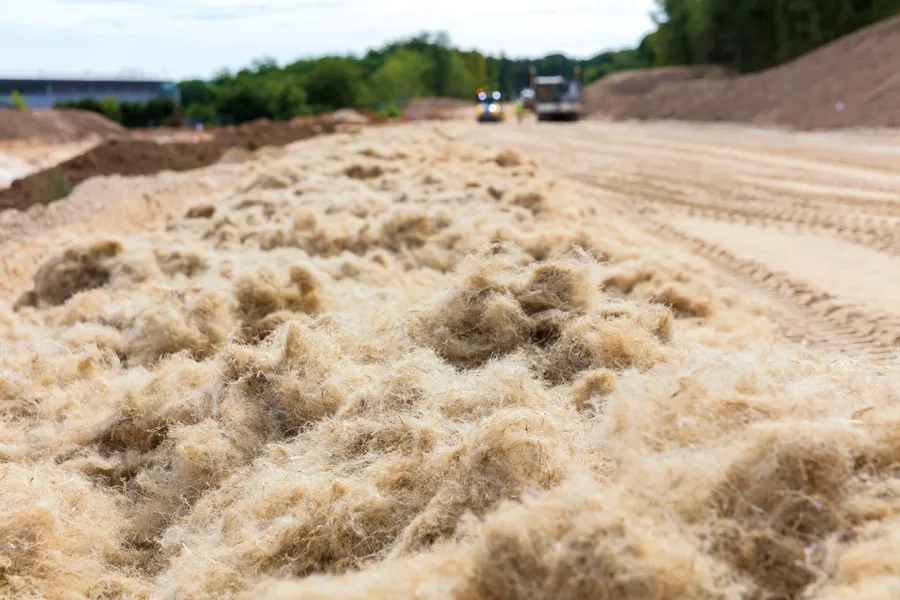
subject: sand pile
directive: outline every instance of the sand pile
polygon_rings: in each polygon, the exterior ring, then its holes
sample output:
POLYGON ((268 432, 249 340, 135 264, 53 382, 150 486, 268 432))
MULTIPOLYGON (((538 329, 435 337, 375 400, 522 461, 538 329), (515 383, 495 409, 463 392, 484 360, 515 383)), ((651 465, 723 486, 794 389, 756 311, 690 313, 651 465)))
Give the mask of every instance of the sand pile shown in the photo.
POLYGON ((726 75, 726 70, 713 66, 703 67, 665 67, 615 72, 585 87, 584 92, 584 103, 586 112, 609 118, 616 117, 628 110, 630 105, 659 86, 665 84, 703 79, 721 78, 726 75))
POLYGON ((322 137, 279 156, 234 165, 235 185, 209 203, 196 203, 162 229, 131 237, 63 240, 13 306, 0 307, 0 533, 0 594, 11 597, 262 598, 788 598, 889 598, 897 590, 897 380, 857 366, 828 362, 771 343, 767 327, 737 295, 712 287, 704 267, 615 222, 520 154, 449 143, 423 125, 322 137))
POLYGON ((36 139, 46 142, 62 143, 79 141, 92 137, 107 139, 126 135, 126 131, 123 127, 101 115, 88 111, 73 109, 39 109, 20 111, 9 109, 0 109, 0 140, 36 139))
POLYGON ((801 129, 900 126, 900 81, 895 64, 900 51, 900 16, 871 26, 849 35, 792 62, 753 75, 716 80, 675 82, 661 85, 617 110, 614 116, 621 118, 656 119, 666 118, 705 121, 734 121, 801 129))

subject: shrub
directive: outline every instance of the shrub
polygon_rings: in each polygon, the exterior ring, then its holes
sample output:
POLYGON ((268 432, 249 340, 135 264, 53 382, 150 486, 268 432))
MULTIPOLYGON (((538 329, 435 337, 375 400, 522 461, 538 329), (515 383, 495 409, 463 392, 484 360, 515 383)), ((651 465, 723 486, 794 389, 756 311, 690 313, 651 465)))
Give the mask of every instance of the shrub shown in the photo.
POLYGON ((22 96, 18 90, 13 90, 11 94, 10 101, 11 105, 14 110, 26 110, 29 108, 27 104, 22 96))

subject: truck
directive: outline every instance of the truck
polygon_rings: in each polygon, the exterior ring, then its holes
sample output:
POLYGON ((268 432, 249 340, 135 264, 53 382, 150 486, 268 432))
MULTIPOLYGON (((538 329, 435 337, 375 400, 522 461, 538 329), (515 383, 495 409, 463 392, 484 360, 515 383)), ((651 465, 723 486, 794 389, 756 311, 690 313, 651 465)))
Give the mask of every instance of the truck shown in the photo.
POLYGON ((531 89, 535 91, 535 111, 539 121, 557 120, 576 121, 580 119, 583 113, 583 90, 580 80, 580 67, 576 66, 573 79, 568 79, 560 75, 550 76, 537 76, 534 66, 530 70, 531 89))

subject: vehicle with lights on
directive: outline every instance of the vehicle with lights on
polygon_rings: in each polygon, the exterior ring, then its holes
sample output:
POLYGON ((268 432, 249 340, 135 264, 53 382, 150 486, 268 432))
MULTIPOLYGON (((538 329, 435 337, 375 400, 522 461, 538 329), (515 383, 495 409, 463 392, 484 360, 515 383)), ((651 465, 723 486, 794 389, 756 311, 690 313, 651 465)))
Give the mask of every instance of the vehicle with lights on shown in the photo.
POLYGON ((582 117, 583 111, 583 89, 580 82, 580 67, 576 66, 574 78, 570 79, 560 76, 537 76, 533 66, 530 70, 531 89, 535 91, 536 100, 535 109, 539 121, 559 120, 576 121, 582 117))
POLYGON ((477 120, 480 122, 501 122, 505 120, 505 113, 501 104, 501 94, 498 90, 489 93, 480 87, 477 91, 478 102, 476 109, 477 120))

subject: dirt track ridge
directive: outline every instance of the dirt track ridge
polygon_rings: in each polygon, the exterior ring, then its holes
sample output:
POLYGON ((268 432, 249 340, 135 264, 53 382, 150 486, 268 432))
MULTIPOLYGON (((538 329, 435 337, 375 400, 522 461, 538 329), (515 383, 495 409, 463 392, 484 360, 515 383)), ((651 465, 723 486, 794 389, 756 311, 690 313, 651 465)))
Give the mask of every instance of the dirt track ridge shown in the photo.
MULTIPOLYGON (((622 192, 642 205, 659 209, 680 211, 687 216, 698 217, 733 223, 755 224, 783 228, 789 226, 795 231, 803 231, 836 237, 852 243, 900 256, 900 218, 900 207, 895 205, 879 206, 866 205, 875 210, 877 214, 863 213, 851 213, 837 208, 824 210, 812 208, 796 207, 789 208, 766 202, 753 203, 744 201, 721 200, 717 202, 694 200, 677 194, 658 183, 641 182, 642 192, 637 191, 634 186, 623 186, 622 192), (884 217, 896 217, 889 221, 884 217)), ((572 178, 589 185, 600 185, 594 177, 574 174, 572 178)))

